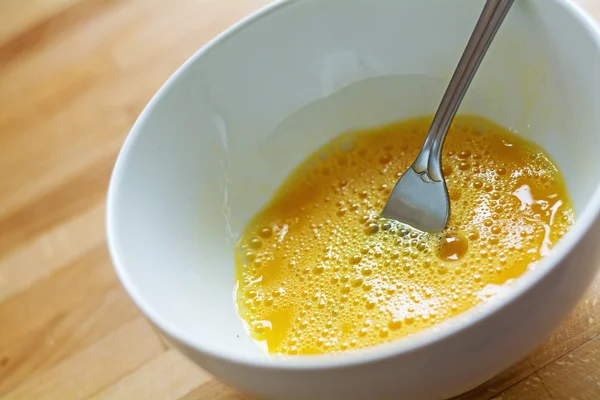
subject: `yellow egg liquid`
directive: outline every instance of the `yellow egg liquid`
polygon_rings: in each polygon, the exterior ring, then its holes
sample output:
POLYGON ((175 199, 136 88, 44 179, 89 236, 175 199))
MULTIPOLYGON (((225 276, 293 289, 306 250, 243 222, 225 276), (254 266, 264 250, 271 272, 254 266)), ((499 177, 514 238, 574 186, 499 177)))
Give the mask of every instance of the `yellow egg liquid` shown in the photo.
POLYGON ((432 118, 420 118, 366 131, 349 132, 338 137, 311 156, 292 173, 269 204, 249 223, 235 250, 237 279, 236 299, 239 313, 253 338, 264 343, 270 353, 287 355, 330 353, 376 345, 417 332, 465 311, 493 295, 497 286, 517 277, 536 264, 568 230, 574 219, 574 213, 560 172, 543 150, 493 123, 477 117, 459 116, 454 121, 444 146, 443 165, 451 201, 451 218, 446 230, 438 234, 427 234, 379 216, 396 182, 418 155, 432 118))

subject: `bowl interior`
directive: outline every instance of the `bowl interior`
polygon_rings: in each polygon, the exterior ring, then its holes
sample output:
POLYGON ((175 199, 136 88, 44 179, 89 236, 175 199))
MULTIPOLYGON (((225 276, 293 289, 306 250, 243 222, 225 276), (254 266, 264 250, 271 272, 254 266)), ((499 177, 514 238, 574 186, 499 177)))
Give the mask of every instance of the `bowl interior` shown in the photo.
MULTIPOLYGON (((191 59, 159 92, 135 125, 118 160, 109 195, 109 239, 116 267, 127 289, 157 324, 190 338, 201 349, 217 349, 233 357, 266 357, 246 335, 233 304, 234 280, 233 247, 240 231, 289 173, 304 157, 341 132, 434 113, 483 5, 483 0, 339 0, 317 1, 289 1, 269 7, 258 16, 237 26, 191 59)), ((598 183, 600 136, 600 116, 595 111, 600 105, 600 48, 591 33, 565 2, 555 0, 516 1, 481 67, 459 112, 487 117, 542 145, 561 167, 577 212, 582 213, 598 183)))

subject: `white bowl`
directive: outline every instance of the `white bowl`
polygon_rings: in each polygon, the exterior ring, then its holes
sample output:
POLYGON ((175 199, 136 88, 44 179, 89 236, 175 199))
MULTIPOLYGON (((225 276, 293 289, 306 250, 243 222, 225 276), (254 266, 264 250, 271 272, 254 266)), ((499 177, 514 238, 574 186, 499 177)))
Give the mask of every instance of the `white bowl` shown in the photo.
POLYGON ((248 393, 267 399, 443 399, 475 387, 526 355, 554 329, 575 304, 593 278, 600 250, 600 156, 600 32, 588 16, 566 0, 516 1, 472 85, 460 111, 487 117, 542 145, 562 168, 578 217, 572 229, 538 267, 522 276, 500 297, 419 334, 362 351, 333 356, 309 356, 286 360, 268 357, 247 336, 233 304, 234 276, 233 249, 236 236, 289 172, 307 155, 342 131, 433 113, 483 6, 483 0, 293 0, 274 3, 241 22, 212 41, 180 68, 151 101, 132 129, 115 166, 108 197, 107 226, 110 251, 122 284, 146 316, 186 355, 220 379, 248 393))

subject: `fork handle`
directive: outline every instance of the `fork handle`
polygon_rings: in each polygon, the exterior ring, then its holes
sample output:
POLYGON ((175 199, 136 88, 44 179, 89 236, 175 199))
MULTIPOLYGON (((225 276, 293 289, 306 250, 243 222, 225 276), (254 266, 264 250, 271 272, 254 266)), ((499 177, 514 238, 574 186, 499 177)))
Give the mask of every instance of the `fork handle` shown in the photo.
POLYGON ((412 168, 419 174, 427 173, 429 179, 438 182, 443 180, 443 175, 441 161, 442 149, 446 135, 468 88, 495 35, 512 5, 515 0, 487 0, 478 21, 443 97, 430 127, 424 144, 412 168))

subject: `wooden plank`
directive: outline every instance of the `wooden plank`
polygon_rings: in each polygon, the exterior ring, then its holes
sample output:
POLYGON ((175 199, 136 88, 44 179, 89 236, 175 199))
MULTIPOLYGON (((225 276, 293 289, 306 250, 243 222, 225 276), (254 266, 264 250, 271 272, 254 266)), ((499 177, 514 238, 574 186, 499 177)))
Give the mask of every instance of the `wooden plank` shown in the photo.
POLYGON ((600 336, 596 336, 594 339, 587 342, 571 352, 555 361, 549 365, 541 369, 538 374, 550 394, 552 398, 558 399, 581 400, 595 400, 600 399, 600 336))
MULTIPOLYGON (((99 160, 70 179, 63 181, 60 185, 53 188, 46 194, 38 198, 32 203, 24 204, 15 212, 0 219, 0 255, 10 252, 47 232, 84 213, 94 207, 101 208, 104 201, 111 171, 115 161, 115 155, 110 155, 99 160)), ((93 225, 95 233, 103 232, 93 225)))
POLYGON ((63 11, 73 4, 77 4, 80 0, 49 0, 41 2, 37 0, 21 0, 17 1, 11 0, 4 0, 0 2, 0 16, 4 16, 0 25, 0 46, 23 33, 28 31, 42 23, 46 20, 63 11))
POLYGON ((552 400, 552 398, 537 374, 533 374, 528 377, 497 396, 493 397, 493 400, 552 400))
POLYGON ((534 373, 534 368, 528 360, 523 360, 480 386, 462 395, 456 397, 454 400, 487 400, 509 388, 530 375, 534 373))
POLYGON ((199 386, 211 379, 210 375, 202 371, 178 352, 174 350, 169 350, 158 356, 119 381, 109 386, 90 399, 97 400, 112 400, 137 398, 147 400, 177 400, 199 386))
POLYGON ((76 260, 68 267, 49 279, 43 280, 35 287, 5 301, 0 304, 0 317, 3 327, 0 331, 0 347, 5 347, 12 342, 32 331, 51 323, 58 318, 79 307, 87 300, 96 297, 100 298, 117 285, 117 277, 111 268, 106 249, 103 245, 99 245, 76 260))
POLYGON ((26 247, 19 247, 12 252, 0 258, 0 303, 50 276, 71 263, 83 254, 98 246, 103 244, 105 237, 105 232, 97 227, 103 224, 105 213, 104 204, 99 204, 70 220, 66 221, 36 238, 31 238, 26 247))
POLYGON ((600 276, 599 274, 585 295, 578 305, 569 316, 561 325, 541 347, 530 355, 529 359, 536 370, 541 368, 560 357, 581 345, 600 333, 600 276))
POLYGON ((140 316, 139 312, 117 283, 101 298, 92 297, 83 301, 81 305, 68 312, 58 314, 50 321, 30 332, 11 341, 4 349, 0 350, 0 397, 24 382, 33 378, 51 369, 61 362, 95 343, 111 332, 121 327, 140 316))
POLYGON ((181 400, 252 400, 251 398, 242 394, 215 380, 211 380, 192 391, 180 399, 181 400))
POLYGON ((164 351, 162 344, 148 325, 145 319, 139 318, 133 322, 111 333, 88 348, 78 353, 46 372, 26 382, 3 397, 3 400, 50 400, 54 399, 67 400, 84 399, 106 387, 164 351))
POLYGON ((0 170, 20 165, 11 175, 0 181, 0 212, 0 216, 16 212, 25 204, 31 203, 56 187, 76 176, 76 171, 86 170, 92 164, 110 155, 115 156, 127 132, 144 105, 155 91, 180 64, 205 42, 235 20, 265 1, 242 2, 243 7, 231 13, 220 7, 202 8, 202 2, 177 1, 165 9, 154 1, 131 0, 118 7, 113 7, 97 16, 82 30, 76 30, 70 37, 56 43, 50 42, 38 53, 11 62, 0 75, 0 144, 4 154, 0 159, 0 170), (163 21, 179 28, 153 31, 154 35, 136 35, 145 25, 160 26, 157 21, 163 21), (186 24, 181 23, 182 16, 196 15, 203 14, 202 23, 188 17, 186 24), (31 109, 37 109, 35 115, 31 115, 31 109), (86 133, 75 136, 71 132, 86 133), (160 46, 147 46, 157 42, 160 46), (40 72, 39 65, 46 66, 40 72), (170 57, 162 56, 167 51, 170 57))

